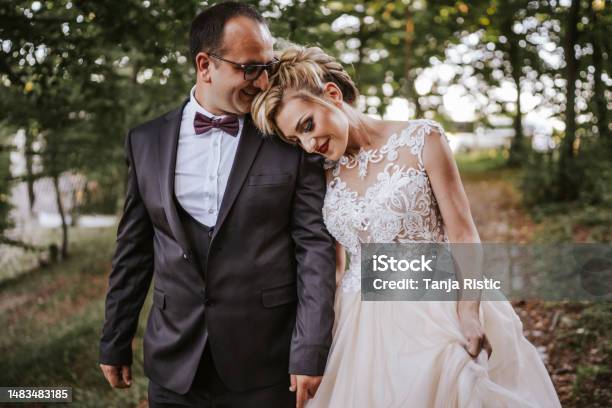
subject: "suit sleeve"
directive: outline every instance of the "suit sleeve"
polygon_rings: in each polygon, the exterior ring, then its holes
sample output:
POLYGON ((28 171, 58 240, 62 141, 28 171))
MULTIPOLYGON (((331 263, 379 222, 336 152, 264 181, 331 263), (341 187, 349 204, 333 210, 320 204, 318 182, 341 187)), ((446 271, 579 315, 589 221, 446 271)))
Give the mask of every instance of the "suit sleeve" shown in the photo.
POLYGON ((153 227, 147 211, 139 194, 132 150, 130 132, 126 139, 125 149, 128 172, 126 195, 123 214, 118 227, 116 251, 113 258, 108 290, 105 303, 105 317, 100 344, 99 363, 114 365, 130 365, 132 361, 132 341, 138 326, 138 318, 151 282, 153 270, 153 227))
POLYGON ((301 158, 292 211, 292 236, 294 241, 297 266, 297 284, 298 300, 296 322, 291 344, 289 372, 295 374, 318 376, 323 374, 332 340, 332 330, 334 319, 335 269, 335 254, 334 241, 323 224, 322 210, 326 187, 322 161, 317 156, 301 153, 301 158))

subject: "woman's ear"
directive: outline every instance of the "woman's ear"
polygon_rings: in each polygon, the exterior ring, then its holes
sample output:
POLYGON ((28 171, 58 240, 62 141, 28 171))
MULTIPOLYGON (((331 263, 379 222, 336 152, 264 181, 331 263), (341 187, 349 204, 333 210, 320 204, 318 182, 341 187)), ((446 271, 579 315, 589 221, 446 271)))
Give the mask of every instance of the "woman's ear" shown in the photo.
POLYGON ((324 94, 327 98, 331 99, 336 106, 341 107, 343 102, 343 97, 342 92, 338 86, 333 82, 327 82, 324 86, 324 94))
POLYGON ((196 71, 198 77, 205 82, 211 82, 210 73, 210 68, 212 64, 211 60, 207 53, 201 52, 197 54, 195 59, 196 71))

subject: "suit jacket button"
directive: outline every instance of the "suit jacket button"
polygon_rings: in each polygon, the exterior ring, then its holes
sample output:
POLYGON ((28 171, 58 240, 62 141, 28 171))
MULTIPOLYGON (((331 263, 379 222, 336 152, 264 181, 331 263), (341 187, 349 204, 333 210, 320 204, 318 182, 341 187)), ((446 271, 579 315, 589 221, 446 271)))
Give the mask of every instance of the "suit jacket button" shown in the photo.
POLYGON ((183 256, 184 260, 189 261, 189 257, 187 253, 183 253, 183 256))
POLYGON ((212 299, 207 298, 204 301, 205 306, 212 307, 216 304, 211 300, 212 299))

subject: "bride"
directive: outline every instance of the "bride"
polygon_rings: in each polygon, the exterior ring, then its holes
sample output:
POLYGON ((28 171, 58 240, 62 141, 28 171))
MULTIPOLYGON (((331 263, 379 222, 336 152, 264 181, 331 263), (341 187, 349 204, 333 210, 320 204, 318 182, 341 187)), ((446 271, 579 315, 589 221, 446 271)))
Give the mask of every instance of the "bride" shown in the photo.
POLYGON ((560 407, 559 401, 547 372, 536 350, 523 336, 521 322, 507 301, 479 301, 362 302, 360 290, 360 243, 428 242, 476 243, 480 240, 471 216, 468 201, 442 127, 431 120, 387 121, 371 118, 354 108, 359 93, 350 77, 335 59, 316 47, 307 48, 294 46, 282 52, 277 69, 270 78, 270 86, 255 99, 252 109, 253 120, 261 130, 327 159, 327 189, 323 211, 326 226, 337 242, 338 271, 341 275, 336 295, 334 337, 323 380, 314 398, 307 403, 308 408, 465 407, 560 407))

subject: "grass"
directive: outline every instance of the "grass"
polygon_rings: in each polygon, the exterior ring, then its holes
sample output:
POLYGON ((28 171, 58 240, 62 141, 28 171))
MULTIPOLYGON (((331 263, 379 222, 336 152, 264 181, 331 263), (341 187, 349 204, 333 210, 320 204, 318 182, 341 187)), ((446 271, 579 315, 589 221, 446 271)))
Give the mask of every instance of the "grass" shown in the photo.
MULTIPOLYGON (((27 279, 17 280, 4 285, 0 293, 0 326, 5 334, 0 338, 0 353, 3 357, 0 383, 4 386, 72 386, 74 402, 69 406, 88 407, 134 407, 146 397, 147 382, 142 369, 142 337, 145 319, 142 319, 134 344, 133 385, 129 390, 112 390, 102 375, 97 362, 98 344, 104 316, 104 300, 114 241, 115 228, 106 229, 72 230, 71 256, 65 261, 28 275, 27 279)), ((142 315, 146 316, 151 301, 147 299, 142 315)))
POLYGON ((506 163, 507 157, 507 152, 499 149, 492 149, 482 151, 462 152, 455 155, 455 159, 460 172, 461 177, 464 183, 493 182, 493 183, 508 182, 512 188, 513 192, 520 195, 520 191, 515 187, 519 185, 523 173, 520 168, 508 167, 506 163))
POLYGON ((572 203, 550 204, 536 206, 530 209, 533 219, 540 224, 541 228, 535 238, 540 242, 612 242, 612 206, 603 206, 586 205, 581 203, 571 202, 572 203))
POLYGON ((484 173, 485 175, 490 171, 500 170, 506 167, 507 154, 503 150, 497 149, 490 149, 492 150, 487 150, 468 152, 461 152, 455 155, 455 159, 462 174, 479 174, 484 173))

